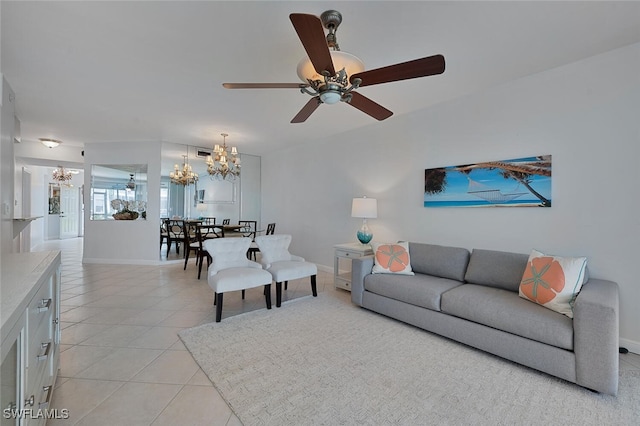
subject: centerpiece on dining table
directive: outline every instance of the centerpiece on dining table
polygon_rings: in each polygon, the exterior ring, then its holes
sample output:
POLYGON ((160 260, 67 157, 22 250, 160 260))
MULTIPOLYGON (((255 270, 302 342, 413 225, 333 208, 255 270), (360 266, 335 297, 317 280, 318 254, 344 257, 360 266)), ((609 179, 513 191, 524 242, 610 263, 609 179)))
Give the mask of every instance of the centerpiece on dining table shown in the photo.
POLYGON ((136 220, 142 213, 142 217, 146 219, 146 202, 142 201, 128 201, 119 199, 115 199, 111 201, 111 206, 114 210, 118 211, 111 216, 116 220, 136 220))

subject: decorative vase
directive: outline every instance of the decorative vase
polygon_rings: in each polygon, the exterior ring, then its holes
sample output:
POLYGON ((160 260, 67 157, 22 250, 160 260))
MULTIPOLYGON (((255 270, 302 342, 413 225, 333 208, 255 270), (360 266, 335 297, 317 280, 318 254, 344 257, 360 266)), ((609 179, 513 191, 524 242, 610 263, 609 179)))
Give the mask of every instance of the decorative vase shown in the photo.
POLYGON ((135 220, 138 218, 139 214, 136 212, 130 211, 126 211, 128 212, 119 212, 112 215, 112 217, 116 220, 135 220))

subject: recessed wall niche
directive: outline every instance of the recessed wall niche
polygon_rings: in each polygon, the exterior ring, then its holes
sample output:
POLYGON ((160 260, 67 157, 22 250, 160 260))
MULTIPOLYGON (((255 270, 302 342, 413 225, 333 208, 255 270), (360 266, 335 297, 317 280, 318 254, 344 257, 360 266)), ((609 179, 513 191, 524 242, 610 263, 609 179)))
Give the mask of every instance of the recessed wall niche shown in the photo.
POLYGON ((95 164, 91 166, 90 220, 145 220, 147 216, 147 164, 120 164, 116 165, 106 164, 95 164))

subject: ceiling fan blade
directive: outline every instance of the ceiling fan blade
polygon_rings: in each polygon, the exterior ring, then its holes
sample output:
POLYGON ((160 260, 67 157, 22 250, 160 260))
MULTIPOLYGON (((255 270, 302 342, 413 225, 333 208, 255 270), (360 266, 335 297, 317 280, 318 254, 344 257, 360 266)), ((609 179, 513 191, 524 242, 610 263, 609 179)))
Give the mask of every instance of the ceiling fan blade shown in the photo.
POLYGON ((291 123, 302 123, 317 109, 321 102, 318 96, 317 96, 310 99, 305 105, 291 121, 291 123))
POLYGON ((301 83, 223 83, 223 87, 227 89, 268 89, 293 88, 300 89, 308 86, 307 84, 301 83))
POLYGON ((294 13, 290 15, 290 19, 306 51, 309 58, 318 74, 323 75, 323 71, 328 71, 330 76, 336 75, 328 46, 327 44, 323 27, 321 20, 316 15, 294 13))
POLYGON ((362 80, 360 87, 390 82, 416 78, 440 74, 444 72, 445 68, 445 60, 443 55, 436 55, 406 62, 366 71, 352 75, 349 82, 353 82, 356 77, 362 80))
POLYGON ((393 112, 383 107, 377 103, 366 97, 354 91, 355 92, 351 92, 352 97, 350 102, 347 102, 352 106, 380 121, 384 120, 394 114, 393 112))

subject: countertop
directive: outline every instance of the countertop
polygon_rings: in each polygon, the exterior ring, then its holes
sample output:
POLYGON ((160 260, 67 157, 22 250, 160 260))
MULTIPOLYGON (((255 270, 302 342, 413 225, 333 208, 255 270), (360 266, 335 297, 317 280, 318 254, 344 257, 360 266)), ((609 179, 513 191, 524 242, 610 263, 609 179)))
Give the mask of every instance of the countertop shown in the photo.
POLYGON ((1 320, 0 333, 0 341, 4 340, 7 334, 24 311, 43 281, 52 275, 61 262, 61 255, 59 251, 42 251, 44 252, 15 253, 3 255, 0 272, 0 316, 1 320))

